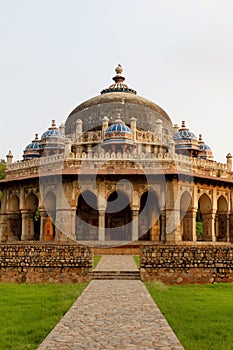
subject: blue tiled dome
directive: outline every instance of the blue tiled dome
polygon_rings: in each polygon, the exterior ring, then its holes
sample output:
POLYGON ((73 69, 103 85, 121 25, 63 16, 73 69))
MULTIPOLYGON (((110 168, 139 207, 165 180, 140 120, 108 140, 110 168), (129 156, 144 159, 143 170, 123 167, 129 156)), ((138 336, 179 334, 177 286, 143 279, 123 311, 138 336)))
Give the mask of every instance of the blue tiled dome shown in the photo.
POLYGON ((173 137, 174 141, 189 140, 197 140, 197 138, 194 133, 189 130, 189 129, 185 127, 185 123, 183 120, 182 125, 182 127, 180 128, 178 132, 175 133, 173 137))
POLYGON ((44 140, 50 138, 57 137, 55 138, 59 137, 58 138, 60 137, 63 138, 63 136, 59 129, 54 129, 50 128, 49 130, 45 131, 42 135, 41 140, 44 140))
POLYGON ((107 129, 105 133, 106 137, 107 136, 113 133, 114 134, 132 134, 132 130, 125 124, 121 123, 116 123, 114 124, 113 124, 109 127, 107 129))
POLYGON ((200 147, 200 149, 203 151, 210 150, 211 151, 210 145, 209 147, 208 145, 204 143, 205 144, 201 144, 200 147))
POLYGON ((35 137, 35 139, 25 147, 23 156, 24 160, 26 160, 34 158, 38 158, 39 156, 39 143, 38 134, 36 134, 35 137))
POLYGON ((32 142, 26 146, 24 150, 25 151, 34 150, 38 150, 39 148, 39 143, 37 142, 32 142))
POLYGON ((64 136, 60 129, 57 128, 55 120, 52 120, 52 124, 50 128, 42 134, 41 140, 40 140, 39 144, 39 148, 40 156, 47 156, 57 154, 64 152, 65 137, 64 136))

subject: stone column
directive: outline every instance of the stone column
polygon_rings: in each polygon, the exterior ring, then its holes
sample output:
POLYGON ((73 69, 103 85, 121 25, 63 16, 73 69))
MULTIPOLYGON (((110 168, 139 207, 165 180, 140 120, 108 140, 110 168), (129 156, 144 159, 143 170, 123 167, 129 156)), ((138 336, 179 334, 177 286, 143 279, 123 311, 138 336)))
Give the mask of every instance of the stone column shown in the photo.
POLYGON ((105 210, 99 210, 99 227, 98 240, 101 241, 105 241, 105 210))
POLYGON ((233 242, 233 215, 231 212, 229 215, 229 239, 232 244, 233 242))
POLYGON ((24 241, 29 240, 33 240, 34 234, 34 228, 33 213, 25 210, 21 210, 22 222, 22 231, 21 240, 24 241))
POLYGON ((180 242, 181 240, 181 233, 180 212, 180 187, 179 183, 177 179, 173 179, 172 181, 167 181, 166 186, 167 186, 166 197, 166 241, 169 242, 180 242))
POLYGON ((166 210, 164 207, 161 211, 161 230, 160 228, 161 232, 161 240, 162 242, 166 242, 166 210))
POLYGON ((64 240, 67 238, 72 239, 70 240, 75 240, 75 227, 76 209, 70 208, 65 208, 61 209, 61 208, 56 210, 56 225, 55 223, 56 229, 56 235, 60 236, 61 237, 56 237, 60 240, 64 240), (61 235, 65 235, 62 238, 61 235))
POLYGON ((215 224, 215 222, 216 210, 212 210, 212 212, 210 216, 211 224, 211 232, 212 242, 215 242, 216 240, 215 224))
POLYGON ((131 240, 134 241, 138 240, 138 218, 139 210, 131 210, 132 216, 132 221, 131 232, 132 232, 131 236, 131 240))
POLYGON ((45 209, 40 209, 40 239, 38 240, 43 241, 44 239, 44 229, 46 221, 47 215, 47 213, 45 209))
POLYGON ((191 234, 193 242, 196 242, 197 238, 196 233, 196 223, 197 209, 195 208, 193 209, 192 209, 190 213, 191 221, 191 234))
POLYGON ((227 230, 226 234, 227 238, 227 242, 230 242, 230 216, 228 212, 227 217, 227 230))

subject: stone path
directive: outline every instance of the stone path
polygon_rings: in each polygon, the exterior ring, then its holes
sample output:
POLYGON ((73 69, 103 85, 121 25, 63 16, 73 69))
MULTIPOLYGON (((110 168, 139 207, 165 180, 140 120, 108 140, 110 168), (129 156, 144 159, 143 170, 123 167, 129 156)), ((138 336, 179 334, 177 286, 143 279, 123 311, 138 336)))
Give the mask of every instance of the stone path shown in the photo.
MULTIPOLYGON (((149 294, 143 283, 137 280, 92 280, 91 282, 66 314, 38 348, 38 350, 84 350, 104 349, 147 350, 151 349, 166 350, 184 350, 174 333, 149 294)), ((120 271, 137 270, 136 266, 132 257, 119 255, 109 256, 102 256, 102 258, 96 270, 120 271)))

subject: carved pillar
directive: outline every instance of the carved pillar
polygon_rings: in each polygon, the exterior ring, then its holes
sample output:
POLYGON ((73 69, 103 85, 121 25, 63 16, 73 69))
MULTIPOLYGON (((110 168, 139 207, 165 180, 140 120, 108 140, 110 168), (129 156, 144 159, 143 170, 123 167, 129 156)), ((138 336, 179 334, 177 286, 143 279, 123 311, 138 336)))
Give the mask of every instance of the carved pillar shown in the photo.
POLYGON ((56 210, 56 235, 58 235, 57 239, 62 240, 66 238, 66 237, 75 240, 75 226, 76 212, 76 208, 60 208, 56 210), (64 235, 63 237, 61 236, 64 235))
POLYGON ((134 241, 138 240, 138 218, 139 210, 131 210, 132 216, 132 223, 131 228, 132 232, 131 236, 131 240, 134 241))
POLYGON ((99 210, 99 229, 98 240, 101 241, 105 241, 105 210, 99 210))
POLYGON ((196 223, 197 209, 195 208, 196 209, 192 209, 190 213, 191 219, 191 235, 193 242, 196 242, 197 238, 196 231, 196 223))
POLYGON ((227 223, 226 228, 227 226, 226 238, 227 242, 230 242, 230 216, 228 212, 227 217, 227 223))
POLYGON ((25 241, 28 240, 33 240, 34 236, 34 228, 33 213, 25 210, 21 210, 22 222, 22 231, 21 240, 25 241))
POLYGON ((229 239, 232 244, 233 242, 233 215, 231 212, 229 215, 229 239))
POLYGON ((216 210, 212 210, 212 212, 210 218, 211 222, 210 225, 211 229, 211 233, 212 241, 215 242, 216 240, 215 224, 216 210))
POLYGON ((45 209, 40 209, 40 241, 43 241, 44 239, 44 231, 47 215, 47 213, 45 209))
POLYGON ((166 242, 166 210, 164 207, 161 211, 161 229, 160 227, 161 235, 161 240, 162 242, 166 242))
POLYGON ((169 242, 180 242, 181 240, 181 232, 180 211, 180 195, 179 190, 180 192, 180 187, 179 183, 177 179, 173 179, 172 181, 167 181, 166 184, 167 189, 166 194, 166 241, 169 242))

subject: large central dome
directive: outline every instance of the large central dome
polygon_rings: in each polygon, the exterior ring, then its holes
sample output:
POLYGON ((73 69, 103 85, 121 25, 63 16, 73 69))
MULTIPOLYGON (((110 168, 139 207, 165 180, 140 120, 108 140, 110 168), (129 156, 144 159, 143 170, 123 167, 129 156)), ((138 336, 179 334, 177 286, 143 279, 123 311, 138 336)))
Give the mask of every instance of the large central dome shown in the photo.
POLYGON ((76 122, 79 118, 83 123, 83 132, 97 129, 101 129, 103 117, 108 116, 110 124, 115 120, 118 114, 122 115, 126 124, 130 126, 130 119, 133 117, 137 119, 137 127, 146 131, 149 130, 155 133, 156 127, 156 120, 161 119, 163 122, 163 127, 169 131, 172 129, 173 125, 168 115, 164 110, 154 103, 144 98, 137 95, 136 91, 130 88, 125 84, 123 83, 125 79, 122 75, 122 68, 119 64, 116 70, 116 74, 113 78, 115 83, 103 90, 100 95, 90 99, 76 107, 70 114, 67 119, 65 125, 65 131, 66 135, 71 135, 75 133, 76 126, 76 122))

